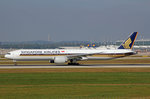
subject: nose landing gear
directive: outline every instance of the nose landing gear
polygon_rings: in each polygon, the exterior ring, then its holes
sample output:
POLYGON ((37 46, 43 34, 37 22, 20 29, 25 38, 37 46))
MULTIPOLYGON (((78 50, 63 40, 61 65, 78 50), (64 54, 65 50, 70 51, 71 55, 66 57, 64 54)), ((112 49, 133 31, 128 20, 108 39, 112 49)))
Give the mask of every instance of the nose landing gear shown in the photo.
POLYGON ((14 66, 17 66, 17 61, 15 60, 13 60, 14 66))

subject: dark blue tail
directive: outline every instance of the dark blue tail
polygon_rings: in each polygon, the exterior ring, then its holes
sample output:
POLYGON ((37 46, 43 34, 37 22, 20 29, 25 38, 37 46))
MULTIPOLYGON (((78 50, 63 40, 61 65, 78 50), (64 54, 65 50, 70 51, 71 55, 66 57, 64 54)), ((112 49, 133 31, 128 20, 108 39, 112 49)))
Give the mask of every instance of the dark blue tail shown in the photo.
POLYGON ((138 33, 139 32, 133 32, 129 37, 127 40, 124 40, 126 41, 122 43, 118 49, 132 49, 133 46, 138 33))

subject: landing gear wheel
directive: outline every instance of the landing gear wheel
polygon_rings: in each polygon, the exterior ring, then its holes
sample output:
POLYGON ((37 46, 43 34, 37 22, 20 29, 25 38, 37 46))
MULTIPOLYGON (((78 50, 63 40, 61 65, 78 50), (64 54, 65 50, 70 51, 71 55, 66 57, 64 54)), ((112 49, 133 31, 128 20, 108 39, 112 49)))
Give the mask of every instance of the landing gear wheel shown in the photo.
POLYGON ((69 63, 67 64, 70 65, 80 65, 79 62, 78 64, 76 59, 71 59, 69 63))
POLYGON ((15 60, 13 60, 14 66, 17 66, 17 61, 15 60))
POLYGON ((14 62, 14 66, 17 66, 17 64, 18 63, 14 62))
POLYGON ((68 63, 68 65, 81 65, 78 63, 68 63))

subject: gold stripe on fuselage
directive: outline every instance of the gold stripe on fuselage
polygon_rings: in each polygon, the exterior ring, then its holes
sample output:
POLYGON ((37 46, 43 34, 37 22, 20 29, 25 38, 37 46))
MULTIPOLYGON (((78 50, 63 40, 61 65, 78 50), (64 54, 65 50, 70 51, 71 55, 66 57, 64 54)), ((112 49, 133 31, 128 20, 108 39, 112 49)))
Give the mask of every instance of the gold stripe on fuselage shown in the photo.
POLYGON ((19 55, 22 56, 65 56, 69 54, 21 54, 23 55, 19 55))
MULTIPOLYGON (((96 57, 124 57, 128 55, 125 54, 94 54, 89 56, 96 57)), ((71 55, 75 55, 73 54, 22 54, 19 56, 62 56, 71 55)), ((87 54, 87 56, 88 56, 88 55, 87 54)))

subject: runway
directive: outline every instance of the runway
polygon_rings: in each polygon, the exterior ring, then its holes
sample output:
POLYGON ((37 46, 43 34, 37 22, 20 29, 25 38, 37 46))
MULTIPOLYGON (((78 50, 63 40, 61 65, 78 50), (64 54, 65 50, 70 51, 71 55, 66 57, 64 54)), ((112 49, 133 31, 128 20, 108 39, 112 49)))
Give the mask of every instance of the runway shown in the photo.
POLYGON ((101 64, 99 65, 72 65, 74 66, 70 65, 20 65, 14 66, 12 65, 13 66, 9 65, 0 65, 0 69, 10 69, 25 68, 150 68, 150 64, 101 64))

